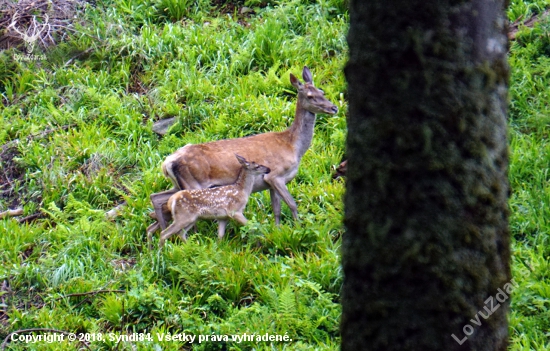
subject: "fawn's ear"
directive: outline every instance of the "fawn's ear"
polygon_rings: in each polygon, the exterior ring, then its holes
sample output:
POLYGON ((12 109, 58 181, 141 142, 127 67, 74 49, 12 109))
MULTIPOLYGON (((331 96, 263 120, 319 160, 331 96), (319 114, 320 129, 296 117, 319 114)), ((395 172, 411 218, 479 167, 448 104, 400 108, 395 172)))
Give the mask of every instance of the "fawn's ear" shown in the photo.
POLYGON ((302 74, 303 80, 304 78, 305 83, 308 83, 313 84, 312 75, 308 67, 306 66, 304 66, 302 74))
POLYGON ((297 89, 300 90, 302 86, 302 84, 299 80, 299 79, 295 77, 291 72, 290 75, 290 81, 293 86, 297 89))
POLYGON ((248 164, 248 162, 244 159, 245 158, 237 154, 235 154, 236 157, 240 164, 243 165, 243 166, 248 164))

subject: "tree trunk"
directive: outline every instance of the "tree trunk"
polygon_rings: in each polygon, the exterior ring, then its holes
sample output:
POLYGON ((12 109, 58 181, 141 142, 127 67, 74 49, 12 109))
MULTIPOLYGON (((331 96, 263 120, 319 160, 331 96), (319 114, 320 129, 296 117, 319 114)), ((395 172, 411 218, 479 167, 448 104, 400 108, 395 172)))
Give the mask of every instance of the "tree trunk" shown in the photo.
POLYGON ((503 0, 451 1, 372 0, 366 1, 350 0, 349 62, 345 71, 349 86, 349 112, 347 150, 348 160, 345 221, 347 230, 343 240, 344 283, 342 296, 343 312, 341 327, 343 351, 372 350, 484 350, 506 350, 509 295, 514 286, 511 280, 507 201, 509 195, 506 129, 506 113, 508 76, 505 4, 503 0))

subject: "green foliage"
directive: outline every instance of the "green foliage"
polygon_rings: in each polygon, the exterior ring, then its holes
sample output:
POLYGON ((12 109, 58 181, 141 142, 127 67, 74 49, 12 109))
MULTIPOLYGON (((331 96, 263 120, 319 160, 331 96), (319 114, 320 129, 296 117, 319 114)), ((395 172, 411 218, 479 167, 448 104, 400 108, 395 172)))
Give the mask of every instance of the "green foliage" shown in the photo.
MULTIPOLYGON (((550 62, 547 57, 550 52, 550 42, 548 34, 550 23, 548 17, 542 17, 540 22, 536 23, 533 28, 521 28, 511 46, 509 58, 511 69, 510 102, 510 168, 509 172, 512 191, 510 203, 511 216, 510 221, 513 238, 513 263, 512 270, 515 281, 519 283, 519 288, 513 291, 510 321, 510 350, 546 350, 550 348, 547 331, 550 325, 550 287, 548 276, 549 269, 547 259, 550 252, 547 234, 550 227, 548 206, 550 199, 548 184, 550 179, 548 171, 550 146, 548 139, 548 131, 550 110, 545 97, 549 94, 548 81, 550 77, 550 62)), ((527 19, 534 15, 543 13, 548 7, 547 1, 512 1, 508 11, 510 20, 527 19)))
POLYGON ((539 14, 544 12, 547 7, 548 3, 544 0, 511 0, 508 9, 508 16, 511 21, 514 21, 520 19, 526 20, 531 16, 535 14, 539 14))
POLYGON ((171 21, 178 21, 197 13, 204 12, 209 12, 210 8, 210 0, 198 0, 200 1, 192 0, 157 0, 154 4, 158 10, 160 17, 163 18, 163 17, 171 21))
MULTIPOLYGON (((57 47, 48 52, 46 61, 30 62, 13 60, 13 50, 0 52, 1 109, 0 145, 19 139, 9 153, 2 150, 0 174, 11 179, 0 199, 0 212, 9 206, 22 205, 26 216, 39 213, 42 217, 21 226, 13 219, 0 220, 0 286, 5 280, 10 288, 0 292, 8 320, 0 320, 0 339, 16 329, 45 327, 84 333, 185 333, 197 335, 286 334, 293 342, 236 341, 195 343, 193 350, 299 349, 337 349, 340 308, 337 295, 342 281, 339 259, 344 183, 331 181, 332 166, 341 161, 346 134, 343 68, 347 53, 345 38, 348 14, 343 1, 238 3, 232 14, 223 11, 224 2, 172 0, 103 0, 83 13, 84 24, 57 47), (313 145, 304 158, 299 174, 289 187, 298 204, 302 220, 294 222, 285 204, 281 227, 274 226, 268 192, 253 194, 245 213, 251 222, 241 229, 231 222, 225 239, 218 243, 215 223, 199 221, 197 233, 191 233, 185 245, 177 237, 162 251, 147 249, 144 229, 151 223, 149 194, 170 188, 159 167, 166 156, 185 144, 284 130, 293 120, 296 93, 289 81, 289 72, 299 75, 304 65, 310 66, 316 82, 343 111, 336 116, 319 116, 313 145), (177 122, 163 138, 152 132, 153 121, 177 116, 177 122), (124 201, 127 205, 115 220, 106 220, 104 213, 124 201), (243 5, 254 7, 253 12, 238 13, 243 5)), ((139 349, 180 349, 180 344, 156 340, 133 344, 139 349)), ((94 349, 131 349, 133 345, 109 340, 91 342, 94 349)), ((75 349, 73 343, 37 346, 44 350, 75 349)), ((10 346, 14 351, 27 347, 14 341, 10 346)))
MULTIPOLYGON (((331 169, 343 158, 346 133, 345 81, 342 71, 346 60, 347 0, 239 1, 233 14, 224 12, 218 7, 231 2, 171 0, 102 0, 82 14, 87 23, 50 52, 45 62, 14 61, 13 50, 0 51, 0 145, 19 139, 10 152, 0 151, 0 177, 9 177, 11 183, 0 188, 0 211, 21 204, 27 216, 41 212, 43 217, 24 225, 12 219, 0 219, 0 286, 4 281, 10 287, 0 291, 7 322, 0 318, 0 339, 16 329, 46 327, 86 333, 132 332, 208 334, 288 334, 293 342, 212 342, 192 345, 194 350, 249 349, 337 350, 341 275, 339 251, 342 228, 344 182, 331 180, 331 169), (274 226, 268 192, 253 194, 244 214, 251 220, 244 228, 229 224, 225 240, 217 242, 215 223, 200 222, 185 244, 175 237, 162 252, 147 249, 144 229, 151 223, 149 194, 170 188, 159 167, 166 156, 185 144, 282 130, 292 122, 295 92, 288 79, 290 73, 298 74, 304 65, 311 67, 316 85, 324 89, 328 98, 341 108, 337 116, 318 116, 314 141, 289 189, 297 201, 301 220, 293 223, 289 209, 284 204, 282 226, 274 226), (177 122, 163 138, 151 131, 153 121, 177 116, 177 122), (104 213, 124 200, 128 204, 114 221, 105 220, 104 213), (122 290, 72 297, 68 294, 108 290, 122 290), (252 7, 255 13, 239 14, 240 5, 252 7)), ((522 28, 511 46, 510 133, 511 227, 514 241, 513 274, 520 287, 514 292, 510 322, 511 350, 547 350, 548 342, 550 289, 548 284, 549 176, 548 116, 549 24, 548 18, 531 28, 522 28)), ((508 13, 511 21, 544 12, 547 2, 540 1, 511 1, 508 13)), ((179 350, 179 343, 158 341, 133 344, 140 350, 179 350)), ((91 343, 98 349, 132 349, 132 345, 109 341, 91 343)), ((74 350, 75 343, 37 345, 42 350, 74 350)), ((10 343, 12 350, 24 350, 24 343, 10 343)))

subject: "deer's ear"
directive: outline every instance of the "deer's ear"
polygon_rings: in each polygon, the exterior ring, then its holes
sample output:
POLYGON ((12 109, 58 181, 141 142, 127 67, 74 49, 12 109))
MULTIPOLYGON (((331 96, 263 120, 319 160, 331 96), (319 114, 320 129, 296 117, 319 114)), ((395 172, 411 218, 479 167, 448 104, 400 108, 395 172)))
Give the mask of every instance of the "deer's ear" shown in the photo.
POLYGON ((236 157, 240 164, 243 165, 247 164, 247 162, 242 156, 235 154, 236 157))
POLYGON ((302 85, 302 84, 291 72, 290 74, 290 81, 293 86, 297 89, 301 89, 302 85))
POLYGON ((313 84, 312 75, 308 67, 306 66, 304 66, 302 74, 302 76, 305 82, 308 83, 313 84))

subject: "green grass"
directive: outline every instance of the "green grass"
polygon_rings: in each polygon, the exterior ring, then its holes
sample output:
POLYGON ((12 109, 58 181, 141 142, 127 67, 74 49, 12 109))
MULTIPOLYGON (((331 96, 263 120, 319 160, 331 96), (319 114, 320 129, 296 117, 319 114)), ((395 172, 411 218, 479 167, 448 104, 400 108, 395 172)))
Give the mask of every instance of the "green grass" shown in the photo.
MULTIPOLYGON (((346 0, 243 2, 255 11, 247 15, 220 10, 207 1, 137 0, 103 0, 83 13, 84 25, 65 42, 48 52, 46 61, 26 62, 12 60, 13 50, 0 52, 0 145, 19 139, 20 143, 2 151, 0 177, 9 175, 11 192, 0 197, 0 210, 22 205, 26 216, 42 211, 43 217, 24 225, 13 219, 0 220, 0 281, 9 285, 0 291, 0 340, 13 330, 40 327, 87 333, 181 333, 211 335, 286 333, 293 342, 216 342, 194 343, 193 350, 301 350, 338 349, 339 296, 342 279, 340 260, 344 183, 331 180, 331 167, 339 163, 344 152, 347 105, 343 69, 347 57, 346 34, 348 18, 346 0), (341 110, 336 116, 318 115, 314 141, 289 189, 297 201, 301 220, 293 223, 289 209, 283 204, 283 224, 275 227, 268 192, 253 194, 245 212, 250 224, 242 228, 230 223, 225 240, 217 242, 215 223, 201 222, 185 245, 175 237, 162 252, 147 249, 145 229, 151 222, 149 194, 171 187, 159 169, 164 158, 182 145, 284 129, 292 122, 296 94, 289 81, 289 73, 298 74, 304 65, 311 67, 315 82, 341 110), (166 136, 158 137, 151 129, 154 120, 177 116, 177 122, 166 136), (128 205, 114 221, 106 221, 103 213, 125 200, 128 205), (69 295, 100 290, 117 290, 83 296, 69 295)), ((548 350, 550 287, 548 276, 550 213, 548 124, 550 113, 547 101, 550 73, 548 19, 531 28, 523 28, 511 46, 510 133, 512 197, 510 203, 513 240, 513 274, 520 287, 514 292, 510 320, 511 350, 548 350)), ((511 21, 545 11, 546 1, 512 1, 508 13, 511 21)), ((138 350, 179 350, 182 344, 166 341, 133 342, 138 350)), ((131 350, 133 343, 92 342, 94 349, 131 350)), ((33 344, 36 350, 74 350, 75 343, 33 344)), ((11 350, 23 350, 28 345, 12 342, 11 350)))
MULTIPOLYGON (((186 144, 285 129, 293 119, 296 93, 289 81, 289 73, 298 74, 307 64, 330 99, 346 112, 345 83, 342 71, 347 55, 345 40, 347 14, 342 2, 303 3, 299 1, 259 8, 249 17, 214 9, 208 2, 165 1, 112 0, 86 10, 82 32, 50 51, 45 62, 12 61, 10 51, 0 53, 0 90, 3 102, 0 145, 19 138, 20 142, 3 161, 14 180, 12 195, 1 198, 0 209, 21 204, 28 216, 41 210, 45 217, 22 226, 12 219, 0 220, 0 282, 7 282, 10 288, 3 292, 6 316, 0 323, 0 339, 13 330, 38 327, 92 333, 166 332, 211 335, 286 333, 293 342, 205 342, 192 346, 197 350, 302 349, 336 349, 338 344, 339 292, 342 278, 339 259, 344 183, 331 181, 331 167, 341 161, 345 140, 345 113, 318 117, 315 141, 304 158, 300 172, 289 188, 298 203, 301 220, 293 223, 289 209, 283 206, 283 224, 275 227, 268 192, 253 194, 245 213, 251 222, 242 229, 230 223, 225 240, 218 242, 214 223, 200 222, 186 245, 175 238, 162 252, 147 249, 145 229, 151 222, 149 194, 171 187, 159 169, 164 157, 186 144), (178 122, 164 138, 152 133, 153 121, 176 116, 178 122), (129 204, 115 221, 106 221, 103 214, 123 200, 129 204), (85 296, 69 295, 99 290, 118 290, 85 296)), ((165 341, 146 341, 134 344, 141 350, 177 350, 181 344, 165 341)), ((74 344, 33 344, 39 350, 74 349, 74 344)), ((93 342, 93 348, 116 349, 116 341, 93 342)), ((12 343, 12 350, 25 349, 24 343, 12 343)), ((122 343, 117 349, 131 349, 131 343, 122 343)))
MULTIPOLYGON (((548 133, 550 109, 547 103, 548 83, 550 76, 550 61, 547 56, 550 51, 550 41, 547 33, 550 28, 550 19, 546 18, 531 28, 524 28, 520 30, 515 41, 511 43, 509 59, 511 70, 509 122, 510 156, 510 177, 512 192, 510 203, 513 258, 512 272, 515 280, 521 286, 513 293, 510 320, 510 350, 550 350, 550 285, 548 260, 550 252, 550 243, 548 237, 550 229, 550 189, 549 160, 550 144, 548 133)), ((526 19, 535 14, 542 13, 549 5, 544 1, 512 1, 508 13, 511 21, 521 18, 526 19)))

